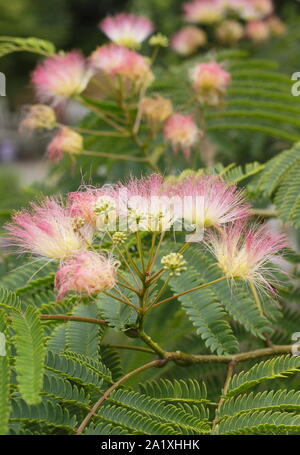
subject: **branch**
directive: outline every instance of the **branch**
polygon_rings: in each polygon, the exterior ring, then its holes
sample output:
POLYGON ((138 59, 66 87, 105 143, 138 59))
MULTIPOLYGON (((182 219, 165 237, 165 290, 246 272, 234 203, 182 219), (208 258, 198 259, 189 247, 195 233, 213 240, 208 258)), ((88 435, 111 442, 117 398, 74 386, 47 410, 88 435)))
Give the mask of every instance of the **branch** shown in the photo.
POLYGON ((153 367, 160 367, 164 366, 167 360, 159 359, 160 360, 155 360, 143 365, 140 367, 130 372, 121 378, 110 387, 101 397, 95 404, 80 425, 76 432, 77 436, 81 434, 89 423, 92 418, 96 413, 102 404, 109 396, 113 391, 133 376, 141 372, 153 367))
POLYGON ((107 325, 106 321, 93 318, 80 317, 76 316, 58 315, 49 315, 41 314, 40 317, 43 320, 60 320, 81 322, 98 324, 99 325, 105 326, 107 325))

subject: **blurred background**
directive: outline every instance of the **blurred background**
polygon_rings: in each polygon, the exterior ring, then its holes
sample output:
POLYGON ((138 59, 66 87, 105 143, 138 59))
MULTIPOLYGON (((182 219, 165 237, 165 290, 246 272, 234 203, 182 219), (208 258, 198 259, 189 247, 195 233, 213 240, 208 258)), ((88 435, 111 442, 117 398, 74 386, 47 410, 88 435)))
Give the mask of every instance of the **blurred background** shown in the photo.
MULTIPOLYGON (((0 0, 0 25, 1 35, 27 37, 32 36, 52 41, 58 49, 66 50, 80 48, 87 55, 98 45, 104 42, 105 38, 97 26, 100 20, 107 15, 126 10, 147 15, 155 22, 158 31, 170 36, 183 25, 182 16, 182 0, 45 0, 41 1, 31 0, 0 0)), ((10 193, 16 191, 16 200, 20 200, 17 182, 21 180, 22 185, 28 185, 35 181, 41 181, 48 176, 48 163, 44 158, 46 137, 42 137, 26 140, 18 135, 18 123, 22 106, 33 102, 34 96, 29 83, 30 74, 39 59, 37 55, 23 52, 11 54, 0 59, 0 71, 6 75, 6 97, 0 97, 0 189, 9 188, 10 193)), ((289 75, 300 70, 300 2, 296 0, 275 0, 276 12, 287 25, 288 33, 283 37, 271 40, 254 50, 254 55, 277 61, 282 71, 289 75)), ((162 65, 167 65, 172 56, 162 53, 160 59, 162 65)), ((255 156, 254 159, 264 161, 266 157, 255 156)), ((82 113, 72 112, 76 116, 82 113)))

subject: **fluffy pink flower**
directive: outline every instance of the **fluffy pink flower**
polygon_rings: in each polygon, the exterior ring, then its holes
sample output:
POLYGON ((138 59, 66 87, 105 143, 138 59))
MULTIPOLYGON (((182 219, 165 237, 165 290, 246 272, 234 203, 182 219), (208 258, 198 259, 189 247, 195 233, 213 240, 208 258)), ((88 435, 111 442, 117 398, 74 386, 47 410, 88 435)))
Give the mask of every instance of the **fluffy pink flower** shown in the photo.
POLYGON ((273 13, 274 8, 273 1, 274 0, 251 0, 251 3, 255 11, 257 16, 256 17, 257 19, 261 19, 273 13))
POLYGON ((195 52, 200 46, 204 46, 207 42, 207 37, 205 32, 199 28, 195 26, 188 26, 183 28, 176 33, 171 40, 171 46, 175 51, 181 55, 186 56, 191 54, 195 52))
POLYGON ((69 193, 68 197, 67 206, 71 216, 82 218, 90 225, 98 229, 110 227, 112 223, 115 223, 116 219, 116 212, 118 208, 118 196, 114 186, 105 185, 103 188, 88 188, 84 191, 81 191, 69 193))
POLYGON ((229 73, 223 69, 221 65, 215 62, 197 64, 190 72, 190 76, 193 88, 199 100, 200 101, 211 106, 219 105, 223 98, 227 88, 231 81, 231 77, 229 73))
POLYGON ((127 94, 139 89, 143 86, 146 87, 151 84, 154 78, 153 73, 151 72, 149 64, 143 56, 135 52, 124 47, 113 44, 109 44, 100 47, 93 52, 90 58, 90 61, 96 75, 103 76, 110 82, 111 89, 114 90, 119 89, 119 77, 121 77, 127 90, 127 94))
POLYGON ((53 259, 63 259, 79 251, 86 249, 87 245, 92 241, 92 232, 88 227, 84 226, 80 228, 76 228, 75 219, 69 215, 68 211, 53 199, 48 198, 40 205, 32 204, 32 211, 23 210, 15 214, 11 223, 7 225, 7 230, 10 235, 10 244, 20 247, 25 252, 30 252, 37 255, 53 259))
POLYGON ((157 174, 153 174, 147 177, 139 179, 135 178, 130 179, 126 184, 120 183, 116 189, 119 193, 120 197, 120 214, 126 217, 127 226, 129 230, 134 232, 139 230, 146 231, 164 231, 169 229, 175 221, 176 217, 173 201, 169 197, 169 193, 165 191, 163 177, 157 174))
POLYGON ((164 129, 164 136, 167 142, 171 143, 172 147, 176 153, 178 149, 182 149, 186 157, 190 156, 191 147, 195 145, 199 138, 200 132, 191 115, 184 115, 177 113, 175 113, 168 118, 165 124, 164 129))
POLYGON ((131 48, 138 48, 141 42, 142 42, 153 32, 154 28, 152 22, 145 17, 137 16, 133 14, 122 13, 114 16, 106 17, 99 25, 101 31, 107 35, 110 40, 117 44, 131 48))
POLYGON ((50 143, 47 148, 47 152, 49 159, 54 161, 58 161, 62 158, 65 153, 72 155, 76 155, 81 153, 83 149, 83 137, 79 134, 70 128, 66 127, 60 127, 59 131, 54 137, 50 143))
POLYGON ((181 197, 184 205, 184 218, 186 222, 196 227, 208 227, 217 226, 245 218, 249 216, 249 207, 245 201, 243 192, 239 190, 234 185, 230 186, 218 177, 202 175, 200 176, 193 176, 187 177, 180 181, 174 184, 170 184, 169 189, 170 193, 176 194, 181 197))
POLYGON ((224 3, 223 0, 195 0, 190 2, 183 4, 183 8, 185 15, 185 19, 189 22, 207 24, 214 24, 221 21, 224 17, 225 13, 224 3))
POLYGON ((87 67, 84 57, 78 51, 73 51, 65 54, 58 54, 52 57, 47 58, 36 67, 32 74, 32 81, 39 100, 42 102, 52 103, 55 105, 67 98, 80 94, 87 86, 90 76, 90 72, 87 67))
POLYGON ((81 294, 93 295, 110 289, 114 287, 116 283, 117 270, 119 263, 113 258, 91 251, 84 251, 78 253, 64 261, 57 272, 55 278, 55 287, 58 292, 57 299, 61 299, 66 294, 71 291, 81 294))
POLYGON ((276 254, 287 245, 284 235, 276 235, 265 225, 248 227, 241 223, 234 223, 223 228, 218 232, 209 232, 206 242, 209 249, 216 258, 219 266, 228 279, 239 279, 251 282, 256 286, 271 290, 270 280, 272 275, 272 269, 270 269, 270 263, 276 262, 276 254))
POLYGON ((260 43, 269 39, 271 34, 270 26, 267 22, 263 21, 252 21, 247 24, 246 29, 246 35, 256 43, 260 43))

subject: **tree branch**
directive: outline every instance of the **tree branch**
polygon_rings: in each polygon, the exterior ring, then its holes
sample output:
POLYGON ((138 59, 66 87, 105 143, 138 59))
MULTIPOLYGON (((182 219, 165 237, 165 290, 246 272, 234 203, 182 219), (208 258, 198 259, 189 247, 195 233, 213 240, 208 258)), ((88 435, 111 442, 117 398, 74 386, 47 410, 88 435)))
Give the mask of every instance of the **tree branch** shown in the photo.
POLYGON ((153 367, 163 367, 168 360, 162 359, 158 359, 145 364, 138 368, 130 372, 121 378, 110 387, 101 397, 95 404, 77 429, 76 434, 79 435, 81 434, 89 423, 92 418, 96 413, 102 404, 110 395, 113 391, 133 376, 141 372, 153 367))

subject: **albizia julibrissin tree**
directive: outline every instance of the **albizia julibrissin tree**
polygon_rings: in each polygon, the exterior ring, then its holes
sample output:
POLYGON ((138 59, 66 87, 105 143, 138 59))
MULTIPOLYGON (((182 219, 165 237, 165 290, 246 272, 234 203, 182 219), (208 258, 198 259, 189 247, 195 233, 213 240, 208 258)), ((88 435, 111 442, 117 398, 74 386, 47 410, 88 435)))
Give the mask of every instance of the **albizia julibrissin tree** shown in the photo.
MULTIPOLYGON (((292 252, 286 227, 263 222, 258 216, 284 219, 297 226, 300 222, 298 194, 299 146, 280 154, 264 166, 253 162, 244 169, 232 164, 226 167, 216 163, 217 154, 239 130, 257 132, 291 142, 300 138, 296 102, 283 93, 288 78, 272 70, 269 62, 248 58, 233 50, 210 53, 165 69, 155 66, 158 49, 168 47, 168 38, 160 34, 150 36, 155 28, 149 19, 131 14, 120 14, 104 19, 99 26, 110 42, 96 48, 87 59, 79 51, 57 52, 50 43, 33 39, 3 38, 0 53, 23 50, 36 52, 44 56, 32 73, 31 80, 39 103, 28 107, 20 125, 21 132, 48 131, 51 135, 47 151, 50 160, 65 163, 64 177, 71 175, 64 156, 71 157, 73 174, 88 169, 98 177, 100 163, 107 177, 104 186, 83 186, 63 197, 36 198, 29 208, 14 213, 6 227, 5 244, 9 270, 0 280, 0 434, 37 434, 287 434, 300 432, 300 404, 299 379, 293 373, 299 372, 297 286, 299 256, 292 252), (69 125, 60 117, 70 99, 84 106, 89 114, 77 125, 69 125), (275 199, 276 209, 252 206, 249 198, 264 194, 264 205, 275 199), (146 39, 153 49, 151 57, 142 54, 140 48, 146 39), (244 191, 239 184, 261 172, 244 191), (114 179, 116 173, 128 178, 114 179), (223 131, 222 141, 216 131, 223 131), (180 173, 187 163, 190 168, 180 173)), ((284 25, 274 15, 272 1, 240 0, 197 0, 184 4, 185 21, 191 22, 171 39, 171 49, 184 56, 194 53, 200 45, 208 47, 212 30, 220 43, 235 46, 239 40, 251 38, 256 46, 272 34, 284 34, 284 25)))

